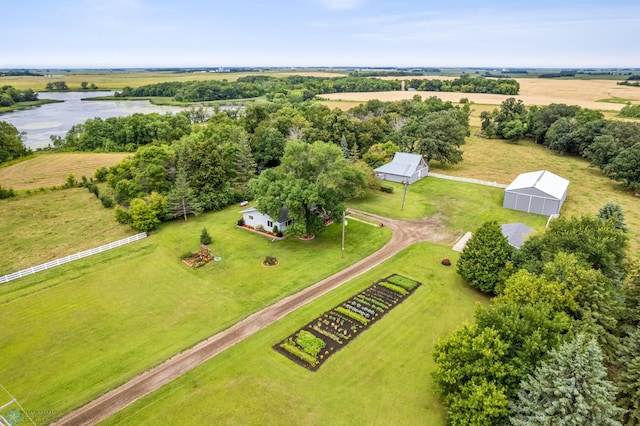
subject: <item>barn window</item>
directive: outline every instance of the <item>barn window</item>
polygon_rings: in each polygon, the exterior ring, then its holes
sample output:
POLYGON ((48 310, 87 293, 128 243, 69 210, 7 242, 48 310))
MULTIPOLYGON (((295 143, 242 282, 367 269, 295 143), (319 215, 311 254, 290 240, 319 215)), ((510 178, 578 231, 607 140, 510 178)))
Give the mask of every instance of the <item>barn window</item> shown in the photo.
POLYGON ((273 221, 267 221, 268 228, 269 227, 273 227, 273 221))

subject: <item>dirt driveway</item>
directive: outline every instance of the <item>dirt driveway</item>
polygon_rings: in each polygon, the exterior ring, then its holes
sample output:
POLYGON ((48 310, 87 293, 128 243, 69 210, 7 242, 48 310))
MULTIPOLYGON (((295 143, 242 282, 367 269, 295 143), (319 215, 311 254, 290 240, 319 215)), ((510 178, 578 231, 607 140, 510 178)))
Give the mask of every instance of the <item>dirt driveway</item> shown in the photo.
POLYGON ((58 420, 54 425, 94 425, 139 399, 189 371, 228 348, 266 327, 293 311, 374 267, 414 243, 422 241, 442 241, 449 237, 436 216, 413 222, 398 221, 356 210, 349 210, 359 215, 370 218, 374 221, 382 223, 393 231, 393 235, 389 242, 379 250, 361 261, 303 290, 259 311, 236 324, 140 375, 58 420))

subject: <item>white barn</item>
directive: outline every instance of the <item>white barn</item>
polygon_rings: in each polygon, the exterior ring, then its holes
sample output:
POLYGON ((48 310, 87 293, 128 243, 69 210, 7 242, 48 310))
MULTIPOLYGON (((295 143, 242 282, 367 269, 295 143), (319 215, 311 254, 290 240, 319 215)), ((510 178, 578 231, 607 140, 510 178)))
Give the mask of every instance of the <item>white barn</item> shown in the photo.
POLYGON ((548 216, 559 214, 561 208, 566 198, 569 184, 569 181, 548 171, 543 170, 520 174, 505 190, 503 206, 505 208, 548 216))
POLYGON ((396 152, 392 161, 373 170, 379 178, 383 180, 401 183, 406 181, 410 184, 415 182, 427 176, 429 168, 421 155, 408 153, 396 152))
POLYGON ((245 224, 254 228, 261 226, 266 231, 273 232, 276 227, 278 232, 284 232, 289 224, 290 225, 292 221, 288 216, 288 209, 285 208, 281 209, 279 216, 275 220, 270 216, 268 214, 259 212, 255 207, 251 207, 240 212, 243 216, 243 219, 245 224))

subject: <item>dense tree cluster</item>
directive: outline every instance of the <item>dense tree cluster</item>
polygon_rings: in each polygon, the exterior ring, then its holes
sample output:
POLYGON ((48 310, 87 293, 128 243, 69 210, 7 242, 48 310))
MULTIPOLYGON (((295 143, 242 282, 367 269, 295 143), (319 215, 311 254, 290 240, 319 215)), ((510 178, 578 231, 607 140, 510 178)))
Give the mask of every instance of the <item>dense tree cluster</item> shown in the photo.
POLYGON ((46 90, 55 91, 66 91, 70 89, 65 81, 53 81, 55 82, 50 82, 46 84, 46 90))
POLYGON ((22 138, 22 134, 11 124, 4 121, 0 121, 0 164, 30 154, 31 152, 24 144, 22 138))
POLYGON ((623 107, 619 114, 621 117, 630 118, 640 118, 640 105, 628 105, 624 107, 623 107))
POLYGON ((541 107, 534 106, 527 108, 522 102, 509 97, 495 110, 481 113, 481 124, 484 134, 489 137, 497 136, 514 142, 524 137, 530 137, 540 144, 560 153, 582 156, 590 161, 592 165, 599 168, 611 179, 621 182, 624 186, 640 190, 640 123, 609 120, 604 120, 601 112, 563 104, 552 104, 541 107))
POLYGON ((37 93, 30 89, 22 90, 18 90, 11 86, 6 85, 1 87, 0 88, 0 106, 11 106, 15 104, 20 102, 37 101, 38 97, 37 93))
MULTIPOLYGON (((637 384, 637 366, 640 361, 637 340, 640 317, 640 273, 629 265, 627 254, 627 236, 611 218, 583 217, 554 220, 546 232, 529 238, 521 248, 498 262, 502 268, 481 261, 491 258, 492 249, 500 239, 493 223, 486 224, 476 233, 489 243, 487 249, 474 245, 463 252, 461 273, 471 272, 471 279, 481 278, 492 283, 499 280, 500 286, 482 288, 498 295, 491 304, 477 308, 474 325, 465 325, 437 344, 434 356, 437 366, 435 377, 447 405, 451 424, 576 424, 636 424, 640 414, 640 388, 637 384)), ((609 206, 606 211, 618 212, 609 206)))
POLYGON ((418 90, 429 91, 476 93, 486 93, 512 95, 518 95, 520 86, 516 80, 503 78, 497 79, 490 79, 482 77, 472 77, 464 73, 461 77, 451 80, 429 79, 413 79, 408 82, 408 87, 418 90))

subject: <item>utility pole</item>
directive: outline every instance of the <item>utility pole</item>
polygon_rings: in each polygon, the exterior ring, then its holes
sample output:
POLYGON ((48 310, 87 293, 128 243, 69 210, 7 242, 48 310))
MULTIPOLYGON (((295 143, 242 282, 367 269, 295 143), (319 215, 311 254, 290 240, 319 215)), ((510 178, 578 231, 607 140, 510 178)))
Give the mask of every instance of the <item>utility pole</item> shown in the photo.
POLYGON ((401 210, 403 211, 404 209, 405 200, 407 191, 408 184, 408 180, 405 180, 402 182, 404 186, 404 190, 402 204, 401 210))
POLYGON ((347 222, 345 218, 346 211, 347 210, 343 211, 342 224, 342 258, 344 258, 345 242, 345 230, 347 222))

